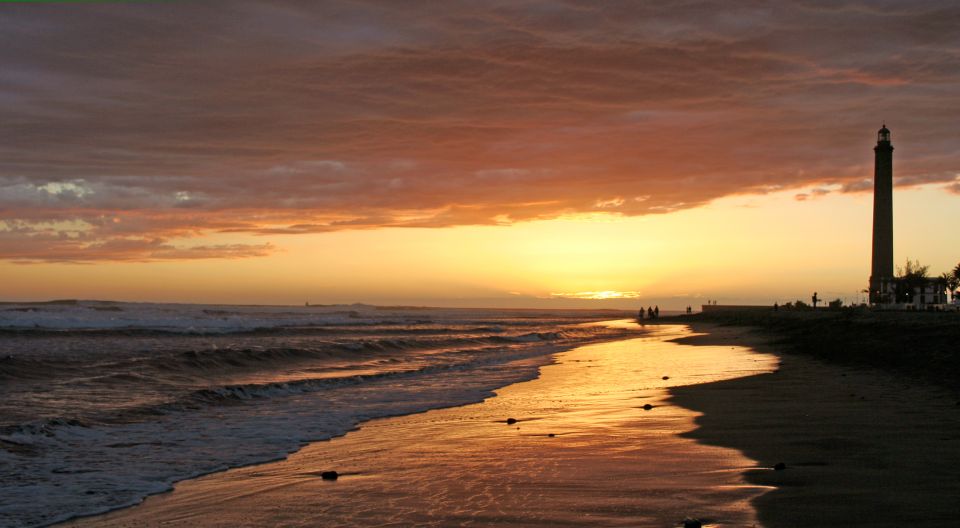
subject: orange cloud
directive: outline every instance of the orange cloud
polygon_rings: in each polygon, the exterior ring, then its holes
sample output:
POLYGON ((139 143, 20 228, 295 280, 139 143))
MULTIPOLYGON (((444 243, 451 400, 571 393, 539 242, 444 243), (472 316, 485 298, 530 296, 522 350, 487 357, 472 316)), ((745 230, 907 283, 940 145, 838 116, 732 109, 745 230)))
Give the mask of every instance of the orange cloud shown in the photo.
POLYGON ((0 50, 0 241, 0 258, 19 260, 70 260, 239 257, 265 254, 271 246, 225 247, 186 241, 220 232, 267 236, 397 226, 438 227, 469 224, 498 224, 579 213, 658 214, 698 206, 725 195, 837 185, 847 192, 870 189, 873 132, 884 118, 893 130, 900 185, 952 182, 960 164, 953 131, 960 116, 960 59, 953 50, 960 37, 955 3, 932 2, 903 9, 874 9, 856 2, 763 6, 742 2, 672 6, 532 1, 450 5, 446 8, 365 1, 308 4, 292 2, 178 3, 159 11, 150 5, 6 6, 0 28, 5 44, 0 50))

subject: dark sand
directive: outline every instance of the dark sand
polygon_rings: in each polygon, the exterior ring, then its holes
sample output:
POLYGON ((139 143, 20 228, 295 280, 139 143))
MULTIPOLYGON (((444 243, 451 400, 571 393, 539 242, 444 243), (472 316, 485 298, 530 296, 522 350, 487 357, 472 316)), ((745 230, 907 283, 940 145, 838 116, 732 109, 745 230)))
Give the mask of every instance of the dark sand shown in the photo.
POLYGON ((504 387, 495 397, 478 404, 368 422, 359 429, 333 441, 313 443, 283 461, 227 471, 179 483, 173 492, 148 498, 141 506, 79 521, 74 526, 675 526, 688 516, 707 519, 715 526, 754 526, 757 520, 749 501, 766 490, 743 482, 743 472, 756 464, 734 449, 703 445, 679 435, 694 428, 695 412, 667 403, 670 387, 768 372, 776 367, 776 358, 743 348, 682 346, 668 340, 689 333, 685 326, 664 326, 644 338, 590 345, 557 355, 557 363, 543 367, 539 379, 504 387), (336 470, 343 474, 335 483, 320 479, 321 471, 336 470), (508 426, 510 416, 520 421, 508 426))
POLYGON ((681 322, 693 324, 709 323, 730 326, 750 327, 768 337, 777 347, 777 352, 796 353, 821 359, 834 364, 875 368, 895 373, 899 377, 916 378, 920 383, 937 385, 954 392, 960 399, 960 312, 875 311, 859 308, 846 308, 839 310, 788 310, 757 307, 749 310, 721 310, 663 319, 665 323, 674 324, 681 322))
MULTIPOLYGON (((775 487, 753 501, 763 527, 931 527, 960 526, 960 409, 952 391, 869 367, 831 365, 803 355, 783 354, 780 372, 674 389, 672 402, 705 413, 695 421, 701 427, 684 435, 707 444, 735 448, 768 467, 783 461, 788 469, 781 471, 747 471, 747 479, 756 485, 775 487)), ((699 326, 697 330, 709 330, 710 335, 683 340, 692 344, 750 343, 764 351, 763 342, 744 334, 742 327, 699 326)))

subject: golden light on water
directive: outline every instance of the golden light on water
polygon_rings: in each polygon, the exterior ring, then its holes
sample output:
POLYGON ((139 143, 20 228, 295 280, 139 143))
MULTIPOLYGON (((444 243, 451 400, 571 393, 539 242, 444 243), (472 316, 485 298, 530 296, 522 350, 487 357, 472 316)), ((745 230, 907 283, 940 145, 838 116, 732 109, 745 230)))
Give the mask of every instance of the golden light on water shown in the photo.
MULTIPOLYGON (((368 422, 345 436, 311 444, 283 461, 265 465, 250 466, 179 483, 175 492, 150 497, 139 507, 79 521, 74 526, 122 527, 143 524, 144 519, 170 519, 189 506, 192 524, 271 525, 280 511, 285 518, 317 519, 326 525, 405 526, 436 525, 436 519, 482 519, 482 524, 516 525, 529 518, 543 526, 578 525, 621 525, 609 521, 624 517, 641 526, 668 526, 683 518, 692 496, 703 495, 696 503, 734 526, 753 526, 757 519, 749 500, 768 490, 742 482, 739 471, 756 463, 737 450, 699 443, 679 435, 695 429, 698 412, 676 404, 669 398, 672 388, 718 381, 775 370, 778 358, 737 346, 686 346, 673 341, 694 334, 681 325, 663 325, 638 338, 586 345, 559 355, 554 363, 542 367, 538 378, 498 389, 495 396, 480 403, 368 422), (337 486, 330 486, 315 475, 330 468, 347 468, 337 486), (600 505, 615 513, 583 515, 600 505), (512 416, 516 423, 503 423, 512 416)), ((637 329, 635 321, 617 321, 594 324, 637 329)), ((530 358, 509 364, 523 369, 530 358)))
POLYGON ((641 292, 635 291, 618 291, 609 290, 605 291, 595 291, 568 293, 551 293, 551 297, 574 299, 587 299, 596 300, 619 299, 635 299, 641 297, 641 292))

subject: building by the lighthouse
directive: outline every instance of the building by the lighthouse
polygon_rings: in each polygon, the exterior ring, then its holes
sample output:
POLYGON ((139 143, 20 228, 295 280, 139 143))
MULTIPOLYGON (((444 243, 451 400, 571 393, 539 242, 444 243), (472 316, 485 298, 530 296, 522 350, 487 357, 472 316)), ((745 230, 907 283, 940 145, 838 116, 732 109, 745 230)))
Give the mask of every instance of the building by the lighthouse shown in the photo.
POLYGON ((877 144, 874 148, 875 154, 873 218, 872 264, 869 282, 869 299, 871 304, 890 304, 895 302, 896 289, 893 259, 893 166, 892 161, 893 149, 890 131, 884 124, 877 134, 877 144))

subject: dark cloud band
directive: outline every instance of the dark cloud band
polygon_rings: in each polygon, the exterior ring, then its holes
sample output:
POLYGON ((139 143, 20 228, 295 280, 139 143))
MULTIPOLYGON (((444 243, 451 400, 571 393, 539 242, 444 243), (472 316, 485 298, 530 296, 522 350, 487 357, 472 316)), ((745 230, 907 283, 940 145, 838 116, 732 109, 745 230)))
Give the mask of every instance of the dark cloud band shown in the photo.
POLYGON ((546 1, 463 3, 357 2, 222 2, 101 5, 5 5, 0 8, 0 235, 0 257, 21 261, 238 257, 264 255, 272 246, 215 246, 187 242, 210 233, 296 234, 390 226, 441 226, 505 223, 595 210, 637 216, 694 207, 726 195, 809 187, 861 191, 870 174, 872 132, 884 118, 894 130, 901 184, 953 183, 960 168, 955 131, 960 114, 960 8, 955 3, 801 2, 774 6, 745 2, 653 4, 546 1))

